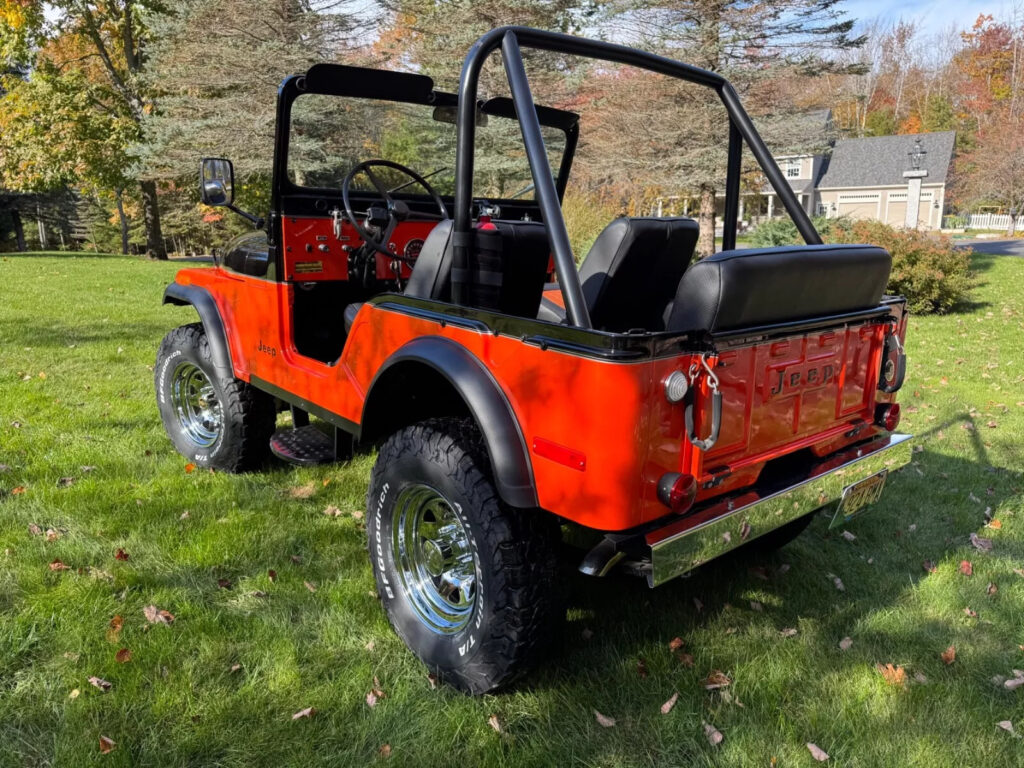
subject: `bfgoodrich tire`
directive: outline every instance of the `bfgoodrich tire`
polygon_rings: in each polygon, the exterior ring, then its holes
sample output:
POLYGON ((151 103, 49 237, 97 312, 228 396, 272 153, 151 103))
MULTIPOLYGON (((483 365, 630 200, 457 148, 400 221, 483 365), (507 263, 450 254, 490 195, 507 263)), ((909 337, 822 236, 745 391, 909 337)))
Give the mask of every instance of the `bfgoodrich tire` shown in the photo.
POLYGON ((481 695, 507 685, 531 668, 562 624, 565 609, 558 577, 557 548, 559 530, 554 518, 543 511, 510 509, 499 500, 479 433, 470 421, 439 418, 397 431, 382 446, 371 477, 367 500, 369 549, 378 590, 389 621, 402 640, 440 679, 465 692, 481 695))
POLYGON ((166 335, 159 348, 154 372, 158 406, 164 426, 176 449, 196 465, 231 472, 243 472, 260 466, 269 455, 269 439, 275 423, 275 405, 272 397, 229 375, 223 375, 213 363, 207 338, 202 325, 197 323, 179 327, 166 335))

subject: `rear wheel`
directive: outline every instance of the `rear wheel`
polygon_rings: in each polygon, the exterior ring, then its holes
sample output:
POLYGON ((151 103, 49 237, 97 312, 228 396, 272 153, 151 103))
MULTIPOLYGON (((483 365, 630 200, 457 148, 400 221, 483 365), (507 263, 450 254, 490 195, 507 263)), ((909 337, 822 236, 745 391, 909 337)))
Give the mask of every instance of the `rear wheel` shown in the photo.
POLYGON ((198 465, 233 472, 244 471, 258 467, 268 456, 270 435, 274 426, 276 414, 272 397, 229 375, 225 376, 213 363, 205 331, 199 323, 179 327, 165 336, 158 351, 155 375, 158 405, 165 428, 176 449, 184 456, 198 465))
POLYGON ((558 527, 553 516, 534 510, 513 510, 502 503, 492 482, 487 455, 476 427, 466 420, 437 418, 396 432, 382 447, 372 474, 368 497, 369 547, 378 589, 390 623, 409 648, 443 681, 472 694, 484 694, 506 685, 529 669, 556 633, 565 615, 557 559, 558 527))

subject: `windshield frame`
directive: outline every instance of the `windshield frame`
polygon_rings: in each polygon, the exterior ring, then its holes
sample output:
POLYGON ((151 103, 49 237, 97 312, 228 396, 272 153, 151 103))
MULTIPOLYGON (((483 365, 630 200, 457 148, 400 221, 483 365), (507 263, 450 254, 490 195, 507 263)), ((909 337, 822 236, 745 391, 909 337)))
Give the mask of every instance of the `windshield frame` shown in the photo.
MULTIPOLYGON (((316 64, 303 75, 294 75, 285 79, 279 88, 278 97, 271 207, 272 211, 280 211, 282 198, 295 195, 340 196, 340 189, 297 185, 287 177, 292 105, 301 95, 314 94, 422 105, 426 107, 458 107, 458 98, 455 94, 435 90, 433 80, 425 75, 335 64, 316 64)), ((564 132, 565 141, 555 180, 558 199, 562 200, 567 184, 579 136, 579 116, 573 112, 542 106, 535 107, 539 124, 564 132)), ((477 99, 478 112, 516 122, 517 116, 512 97, 496 97, 487 100, 477 99)), ((487 198, 493 202, 526 202, 521 198, 487 198)))

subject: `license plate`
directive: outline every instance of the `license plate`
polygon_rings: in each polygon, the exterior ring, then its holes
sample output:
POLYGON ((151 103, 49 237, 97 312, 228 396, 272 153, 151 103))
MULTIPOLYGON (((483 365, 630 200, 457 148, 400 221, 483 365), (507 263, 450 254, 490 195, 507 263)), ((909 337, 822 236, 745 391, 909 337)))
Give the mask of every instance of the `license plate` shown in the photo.
POLYGON ((830 528, 846 523, 879 500, 884 487, 888 471, 886 468, 877 473, 848 486, 843 489, 842 495, 830 528))

